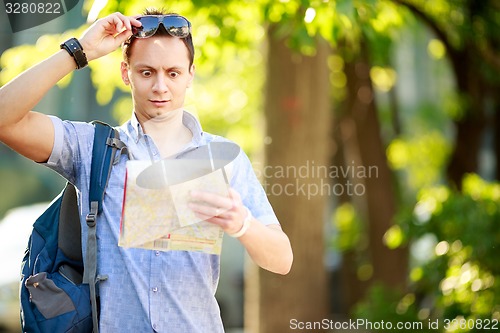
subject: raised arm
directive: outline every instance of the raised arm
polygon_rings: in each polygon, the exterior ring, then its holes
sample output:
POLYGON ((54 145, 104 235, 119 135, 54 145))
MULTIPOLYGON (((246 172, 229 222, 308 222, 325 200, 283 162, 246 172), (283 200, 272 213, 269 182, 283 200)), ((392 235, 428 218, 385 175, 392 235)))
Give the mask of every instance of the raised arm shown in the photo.
MULTIPOLYGON (((48 159, 52 151, 54 140, 54 129, 51 121, 46 115, 31 111, 57 82, 76 68, 75 60, 64 50, 59 50, 53 55, 22 73, 4 86, 0 88, 0 141, 26 157, 38 162, 43 162, 48 159)), ((131 35, 131 25, 140 26, 140 22, 131 17, 127 17, 119 13, 115 13, 97 21, 87 29, 79 40, 86 55, 88 61, 101 57, 115 50, 131 35)))

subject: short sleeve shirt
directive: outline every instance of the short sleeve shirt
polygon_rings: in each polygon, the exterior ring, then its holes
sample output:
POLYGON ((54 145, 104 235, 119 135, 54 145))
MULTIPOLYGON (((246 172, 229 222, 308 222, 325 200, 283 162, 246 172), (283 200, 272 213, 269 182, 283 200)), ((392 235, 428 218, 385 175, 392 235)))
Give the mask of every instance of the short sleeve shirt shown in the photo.
MULTIPOLYGON (((102 333, 115 332, 215 333, 224 331, 219 309, 215 296, 220 270, 220 259, 218 255, 184 251, 158 251, 118 247, 120 224, 127 156, 121 155, 119 163, 113 166, 103 202, 103 211, 97 221, 98 255, 98 274, 108 276, 107 280, 100 282, 100 329, 102 333)), ((56 117, 51 117, 55 130, 55 138, 53 150, 46 165, 60 174, 77 187, 80 206, 80 218, 82 222, 82 245, 85 259, 87 227, 84 221, 89 210, 88 195, 94 128, 90 123, 63 121, 56 117)), ((245 153, 241 151, 234 161, 230 184, 241 196, 244 204, 260 222, 266 225, 279 223, 245 153)), ((151 138, 145 133, 134 115, 128 122, 118 128, 121 140, 127 145, 132 159, 162 159, 151 138)), ((183 123, 194 135, 187 149, 218 141, 229 141, 224 138, 203 132, 197 119, 187 111, 183 113, 183 123)))

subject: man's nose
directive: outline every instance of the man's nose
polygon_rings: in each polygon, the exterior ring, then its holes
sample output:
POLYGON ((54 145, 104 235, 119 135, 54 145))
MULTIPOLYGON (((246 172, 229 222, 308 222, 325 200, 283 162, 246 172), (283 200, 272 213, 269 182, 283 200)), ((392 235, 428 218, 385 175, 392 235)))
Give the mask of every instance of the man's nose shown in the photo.
POLYGON ((167 91, 168 91, 167 79, 164 74, 159 74, 157 76, 153 86, 153 91, 156 92, 163 93, 167 91))

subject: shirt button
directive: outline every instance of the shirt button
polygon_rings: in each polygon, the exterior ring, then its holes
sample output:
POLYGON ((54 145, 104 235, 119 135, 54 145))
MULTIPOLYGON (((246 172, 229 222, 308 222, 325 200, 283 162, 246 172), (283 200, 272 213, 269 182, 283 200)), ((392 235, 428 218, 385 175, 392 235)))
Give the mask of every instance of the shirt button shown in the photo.
POLYGON ((155 251, 155 255, 158 256, 160 255, 160 251, 155 251))
POLYGON ((153 292, 157 292, 158 290, 158 288, 157 287, 153 287, 152 290, 153 292))
POLYGON ((157 330, 158 327, 157 324, 153 324, 153 329, 156 330, 157 330))

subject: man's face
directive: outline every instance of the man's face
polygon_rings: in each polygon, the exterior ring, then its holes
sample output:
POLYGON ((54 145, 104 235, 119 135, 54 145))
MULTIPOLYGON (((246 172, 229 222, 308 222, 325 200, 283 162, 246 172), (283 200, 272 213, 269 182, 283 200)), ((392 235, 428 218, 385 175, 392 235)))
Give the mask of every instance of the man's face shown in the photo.
POLYGON ((184 104, 186 90, 191 84, 194 74, 194 67, 189 65, 189 56, 187 48, 180 38, 162 36, 134 40, 128 65, 123 61, 121 68, 122 78, 125 84, 130 84, 134 103, 134 109, 139 121, 144 122, 150 119, 167 115, 169 112, 181 109, 184 104))

